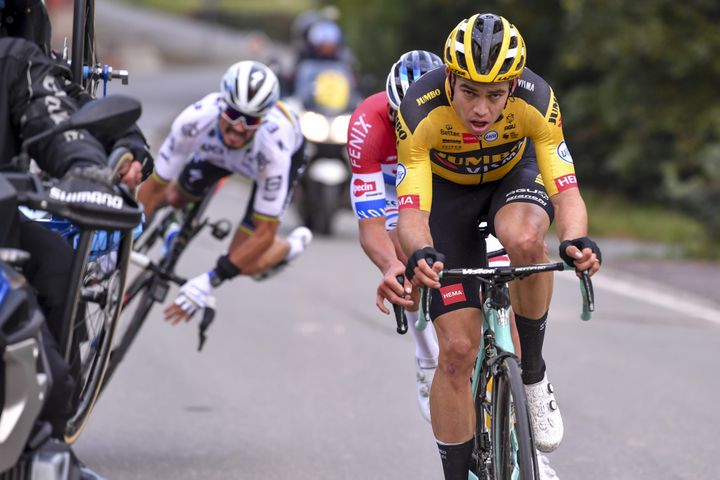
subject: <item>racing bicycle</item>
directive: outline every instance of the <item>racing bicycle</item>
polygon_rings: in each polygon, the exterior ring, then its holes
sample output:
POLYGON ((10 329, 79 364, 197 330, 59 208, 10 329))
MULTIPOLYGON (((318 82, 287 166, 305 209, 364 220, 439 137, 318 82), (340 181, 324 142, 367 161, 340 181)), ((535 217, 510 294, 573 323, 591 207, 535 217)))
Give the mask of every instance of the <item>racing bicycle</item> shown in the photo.
MULTIPOLYGON (((514 266, 487 267, 487 259, 507 254, 503 249, 484 254, 485 262, 481 268, 459 268, 442 270, 440 278, 456 278, 471 277, 480 280, 481 284, 483 320, 481 342, 472 376, 472 389, 476 418, 472 467, 468 474, 468 480, 535 480, 539 478, 538 461, 535 451, 531 420, 527 406, 519 359, 515 354, 511 336, 509 282, 539 273, 576 269, 561 262, 514 266)), ((580 274, 583 301, 582 320, 589 320, 594 309, 594 295, 591 280, 586 271, 580 274)), ((432 289, 422 288, 421 293, 421 310, 415 326, 421 331, 426 327, 432 289)), ((397 333, 404 334, 408 327, 402 308, 395 306, 397 333)), ((487 226, 480 228, 481 233, 487 237, 487 226)))
MULTIPOLYGON (((213 237, 222 241, 231 231, 231 222, 225 218, 213 222, 204 214, 212 198, 222 185, 222 181, 211 188, 208 194, 178 211, 168 208, 158 214, 158 219, 151 228, 141 236, 131 256, 131 261, 142 269, 129 284, 122 300, 123 310, 136 298, 137 302, 131 315, 126 317, 120 324, 117 340, 111 352, 109 364, 105 377, 106 385, 126 355, 155 303, 164 303, 171 284, 182 285, 187 280, 176 274, 174 270, 181 256, 193 238, 205 228, 209 228, 213 237), (179 230, 166 251, 158 262, 153 262, 148 255, 150 251, 158 242, 162 243, 169 225, 179 220, 180 226, 179 230)), ((204 311, 199 330, 200 337, 198 350, 202 350, 206 337, 206 330, 215 318, 212 297, 204 311)))

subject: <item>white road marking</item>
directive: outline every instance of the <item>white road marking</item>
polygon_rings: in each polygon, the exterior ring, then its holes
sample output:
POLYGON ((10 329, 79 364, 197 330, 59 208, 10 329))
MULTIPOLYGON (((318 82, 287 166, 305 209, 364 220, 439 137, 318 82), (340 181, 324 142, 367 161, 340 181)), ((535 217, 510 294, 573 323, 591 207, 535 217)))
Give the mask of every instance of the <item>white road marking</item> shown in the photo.
MULTIPOLYGON (((676 290, 668 286, 642 280, 603 267, 602 273, 592 278, 594 288, 612 292, 620 295, 674 311, 687 316, 720 324, 720 308, 697 296, 676 290)), ((556 278, 568 281, 577 282, 577 278, 572 275, 556 275, 556 278)), ((597 308, 603 308, 599 304, 597 308)))

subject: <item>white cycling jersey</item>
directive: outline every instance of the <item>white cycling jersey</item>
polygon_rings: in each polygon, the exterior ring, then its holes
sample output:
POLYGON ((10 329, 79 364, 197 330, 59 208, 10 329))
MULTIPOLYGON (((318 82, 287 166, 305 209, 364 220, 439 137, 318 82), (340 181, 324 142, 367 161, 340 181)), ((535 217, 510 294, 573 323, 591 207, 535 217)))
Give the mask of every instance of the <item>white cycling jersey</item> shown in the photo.
MULTIPOLYGON (((185 109, 174 121, 169 134, 162 145, 155 161, 155 173, 161 180, 168 181, 176 179, 187 163, 207 163, 254 180, 257 186, 254 201, 254 210, 267 216, 279 217, 288 204, 292 174, 291 158, 303 144, 303 137, 297 117, 280 102, 270 111, 250 142, 240 149, 231 149, 225 146, 219 132, 219 117, 222 101, 219 93, 212 93, 185 109)), ((202 168, 190 174, 202 175, 202 168)))

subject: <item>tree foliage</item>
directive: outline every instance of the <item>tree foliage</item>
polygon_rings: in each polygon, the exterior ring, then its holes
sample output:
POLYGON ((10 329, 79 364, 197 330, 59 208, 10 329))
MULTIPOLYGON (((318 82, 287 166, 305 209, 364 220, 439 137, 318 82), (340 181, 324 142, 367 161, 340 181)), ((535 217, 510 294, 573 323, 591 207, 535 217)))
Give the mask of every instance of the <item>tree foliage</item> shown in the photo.
POLYGON ((528 65, 552 84, 560 101, 564 119, 563 126, 582 183, 600 189, 619 191, 636 199, 662 201, 670 207, 689 210, 703 219, 714 236, 720 238, 720 105, 715 97, 720 81, 720 3, 715 0, 649 0, 641 2, 618 0, 489 0, 482 3, 452 0, 422 0, 391 2, 384 0, 341 0, 336 3, 342 10, 341 22, 363 69, 374 74, 379 90, 389 67, 403 51, 420 48, 440 53, 448 34, 461 19, 483 10, 503 15, 520 29, 528 46, 528 65))

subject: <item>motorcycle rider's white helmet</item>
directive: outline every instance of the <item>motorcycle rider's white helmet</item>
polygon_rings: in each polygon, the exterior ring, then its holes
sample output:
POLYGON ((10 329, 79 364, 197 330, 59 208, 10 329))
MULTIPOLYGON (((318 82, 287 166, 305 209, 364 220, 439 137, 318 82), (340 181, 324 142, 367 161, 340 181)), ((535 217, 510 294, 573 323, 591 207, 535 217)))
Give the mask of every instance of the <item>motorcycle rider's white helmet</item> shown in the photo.
POLYGON ((230 66, 222 78, 221 87, 222 97, 227 106, 245 115, 256 117, 263 117, 274 107, 280 96, 280 91, 278 78, 268 66, 256 61, 242 61, 230 66))

